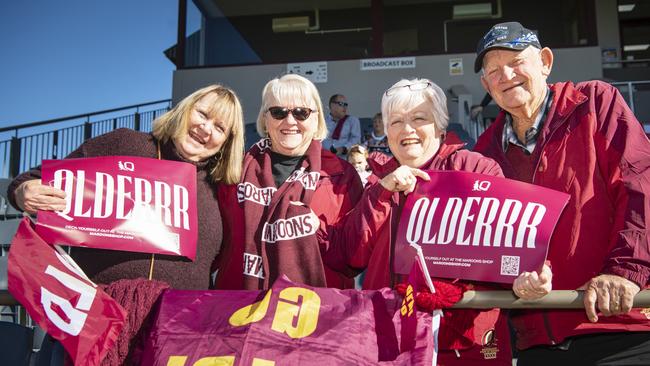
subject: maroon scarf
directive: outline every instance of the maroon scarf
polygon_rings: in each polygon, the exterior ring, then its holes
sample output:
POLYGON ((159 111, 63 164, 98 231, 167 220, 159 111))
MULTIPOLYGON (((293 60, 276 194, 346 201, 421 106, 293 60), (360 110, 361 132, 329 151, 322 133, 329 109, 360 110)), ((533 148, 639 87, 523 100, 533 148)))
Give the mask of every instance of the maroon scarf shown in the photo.
POLYGON ((349 116, 347 115, 346 115, 338 121, 332 134, 331 138, 334 140, 339 140, 342 130, 343 126, 345 122, 349 116))
POLYGON ((243 205, 245 234, 244 251, 244 289, 268 289, 275 279, 285 273, 292 281, 320 287, 325 286, 325 275, 317 237, 317 233, 320 223, 309 207, 320 177, 321 163, 321 143, 313 139, 301 164, 280 187, 276 188, 273 176, 270 152, 271 142, 269 138, 264 138, 254 145, 245 155, 242 181, 238 186, 238 201, 243 205))

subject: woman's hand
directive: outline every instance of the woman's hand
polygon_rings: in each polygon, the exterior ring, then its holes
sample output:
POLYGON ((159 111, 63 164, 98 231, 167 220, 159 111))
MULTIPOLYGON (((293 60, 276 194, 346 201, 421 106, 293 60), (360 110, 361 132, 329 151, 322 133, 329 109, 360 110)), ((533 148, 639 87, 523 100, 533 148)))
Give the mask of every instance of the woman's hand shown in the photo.
POLYGON ((403 165, 382 179, 380 183, 385 189, 394 192, 403 192, 407 195, 414 191, 418 176, 419 177, 426 181, 430 180, 429 175, 420 169, 408 167, 408 166, 403 165))
POLYGON ((525 272, 521 273, 517 279, 516 278, 513 284, 513 290, 516 296, 524 300, 536 300, 548 294, 552 289, 552 271, 548 265, 544 264, 541 271, 525 272))
POLYGON ((59 189, 49 186, 43 185, 40 179, 35 179, 33 180, 25 181, 16 189, 15 194, 16 202, 21 210, 33 215, 37 210, 54 211, 60 211, 66 208, 65 192, 59 189))

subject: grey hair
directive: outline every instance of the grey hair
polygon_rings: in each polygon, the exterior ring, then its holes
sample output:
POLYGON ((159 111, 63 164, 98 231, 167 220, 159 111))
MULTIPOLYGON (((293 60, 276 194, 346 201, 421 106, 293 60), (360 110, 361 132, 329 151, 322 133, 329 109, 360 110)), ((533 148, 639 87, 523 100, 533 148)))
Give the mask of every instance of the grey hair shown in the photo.
POLYGON ((422 97, 431 103, 432 110, 436 127, 442 132, 446 131, 449 121, 449 116, 447 106, 447 99, 445 93, 439 86, 428 79, 422 78, 415 78, 410 80, 403 79, 392 85, 388 90, 394 90, 389 95, 385 92, 382 97, 381 105, 382 117, 385 131, 388 131, 388 123, 391 112, 396 109, 404 110, 408 110, 414 107, 421 102, 422 97), (409 86, 418 83, 429 83, 430 85, 424 89, 412 91, 409 86))

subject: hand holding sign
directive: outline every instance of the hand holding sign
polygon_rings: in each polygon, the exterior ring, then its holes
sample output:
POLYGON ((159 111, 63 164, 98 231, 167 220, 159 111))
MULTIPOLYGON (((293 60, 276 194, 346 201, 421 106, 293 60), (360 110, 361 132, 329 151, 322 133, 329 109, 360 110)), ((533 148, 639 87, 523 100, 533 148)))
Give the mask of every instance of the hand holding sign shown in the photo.
POLYGON ((520 298, 526 300, 536 300, 548 294, 552 289, 552 271, 548 265, 544 264, 542 267, 541 271, 523 272, 515 280, 513 284, 513 292, 520 298))
POLYGON ((42 184, 41 180, 36 179, 23 182, 16 190, 16 202, 21 209, 30 214, 35 214, 38 210, 53 211, 58 211, 66 208, 65 192, 59 189, 42 184))
POLYGON ((403 192, 407 195, 415 190, 416 183, 418 177, 426 181, 431 180, 428 174, 421 170, 416 168, 412 168, 405 165, 402 165, 390 174, 383 178, 380 182, 385 189, 394 192, 403 192))
MULTIPOLYGON (((522 273, 530 272, 524 280, 534 281, 536 285, 529 288, 544 296, 547 280, 530 274, 544 263, 549 241, 555 224, 569 198, 568 194, 512 180, 474 173, 457 171, 431 171, 429 182, 421 181, 405 201, 396 238, 394 269, 397 273, 407 274, 412 264, 413 248, 420 247, 423 251, 427 267, 432 277, 455 278, 492 282, 511 283, 522 273)), ((402 180, 413 170, 399 170, 394 171, 404 174, 393 178, 396 188, 411 189, 416 183, 402 180)))
POLYGON ((80 159, 44 160, 42 168, 42 181, 51 183, 52 187, 44 186, 38 180, 30 181, 25 189, 34 205, 39 210, 36 230, 47 242, 75 246, 184 256, 194 261, 196 253, 197 231, 196 216, 196 167, 187 163, 130 156, 107 156, 80 159), (55 198, 52 208, 47 208, 47 201, 44 197, 53 194, 55 198), (57 201, 64 197, 61 207, 57 201))

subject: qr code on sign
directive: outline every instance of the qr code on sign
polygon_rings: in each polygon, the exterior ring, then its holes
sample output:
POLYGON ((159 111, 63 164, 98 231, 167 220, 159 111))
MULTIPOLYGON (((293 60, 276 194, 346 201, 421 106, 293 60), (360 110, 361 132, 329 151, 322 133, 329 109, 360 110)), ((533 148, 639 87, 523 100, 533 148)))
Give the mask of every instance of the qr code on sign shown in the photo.
POLYGON ((520 256, 509 256, 503 255, 501 258, 501 267, 500 274, 503 275, 514 276, 518 276, 519 274, 520 256))

